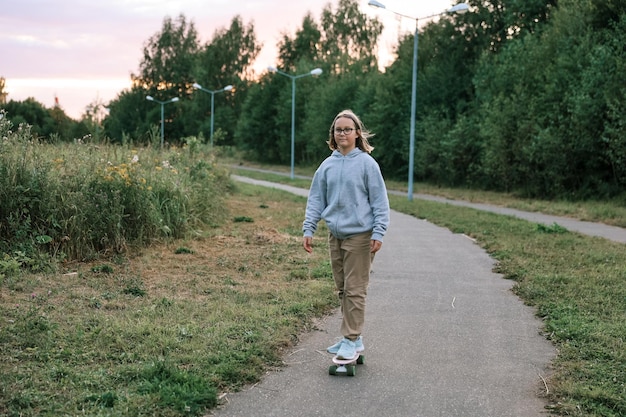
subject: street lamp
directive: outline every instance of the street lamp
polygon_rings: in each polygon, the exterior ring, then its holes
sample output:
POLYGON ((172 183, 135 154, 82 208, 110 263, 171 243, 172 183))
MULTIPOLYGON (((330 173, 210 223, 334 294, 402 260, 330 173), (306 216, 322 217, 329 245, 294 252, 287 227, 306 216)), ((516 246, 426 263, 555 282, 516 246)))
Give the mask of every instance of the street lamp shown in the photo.
POLYGON ((161 138, 161 148, 163 148, 164 140, 164 105, 170 103, 179 101, 179 97, 175 97, 169 100, 165 101, 160 101, 156 99, 155 99, 151 96, 150 95, 146 96, 147 100, 155 102, 160 104, 161 106, 161 123, 160 121, 161 126, 160 130, 161 138))
POLYGON ((210 131, 210 146, 213 147, 213 139, 214 117, 214 97, 216 93, 227 91, 231 91, 234 87, 232 85, 228 85, 223 88, 219 90, 210 90, 203 88, 199 83, 193 83, 193 87, 211 94, 211 108, 210 131))
MULTIPOLYGON (((408 177, 408 200, 412 202, 413 196, 413 181, 414 159, 415 123, 416 113, 416 100, 417 78, 418 56, 418 24, 419 18, 405 15, 388 9, 381 3, 375 0, 370 0, 367 4, 373 7, 385 9, 399 16, 415 19, 416 24, 414 37, 413 58, 412 81, 411 111, 410 128, 409 170, 408 177)), ((469 5, 465 3, 460 3, 445 11, 420 18, 425 19, 434 17, 448 13, 466 13, 469 9, 469 5)))
POLYGON ((296 86, 295 81, 296 79, 308 76, 317 76, 323 73, 322 68, 316 68, 307 73, 298 75, 291 75, 277 69, 277 68, 271 66, 268 67, 268 71, 280 74, 289 78, 292 80, 292 94, 291 125, 291 173, 290 178, 294 180, 295 140, 295 96, 296 86))

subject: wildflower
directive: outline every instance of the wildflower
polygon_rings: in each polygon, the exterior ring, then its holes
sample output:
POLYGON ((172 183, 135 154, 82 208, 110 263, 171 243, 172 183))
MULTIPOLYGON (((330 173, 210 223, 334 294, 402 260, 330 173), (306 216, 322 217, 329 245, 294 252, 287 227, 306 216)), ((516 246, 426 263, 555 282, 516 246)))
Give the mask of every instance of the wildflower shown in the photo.
POLYGON ((140 160, 139 159, 138 155, 135 154, 132 159, 131 162, 132 163, 136 163, 140 160))

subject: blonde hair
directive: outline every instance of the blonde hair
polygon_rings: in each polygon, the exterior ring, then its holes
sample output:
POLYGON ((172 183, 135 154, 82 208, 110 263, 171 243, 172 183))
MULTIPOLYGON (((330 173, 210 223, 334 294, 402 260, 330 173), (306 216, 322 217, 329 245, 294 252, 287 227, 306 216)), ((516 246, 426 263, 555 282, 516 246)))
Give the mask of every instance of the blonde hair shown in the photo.
POLYGON ((355 124, 356 131, 358 135, 356 142, 356 147, 367 153, 371 153, 374 147, 369 144, 368 139, 375 135, 367 130, 358 116, 352 111, 347 109, 340 112, 334 119, 330 127, 329 134, 329 139, 327 143, 330 149, 334 151, 338 149, 337 143, 335 139, 335 132, 334 132, 336 121, 341 118, 347 118, 352 120, 355 124))

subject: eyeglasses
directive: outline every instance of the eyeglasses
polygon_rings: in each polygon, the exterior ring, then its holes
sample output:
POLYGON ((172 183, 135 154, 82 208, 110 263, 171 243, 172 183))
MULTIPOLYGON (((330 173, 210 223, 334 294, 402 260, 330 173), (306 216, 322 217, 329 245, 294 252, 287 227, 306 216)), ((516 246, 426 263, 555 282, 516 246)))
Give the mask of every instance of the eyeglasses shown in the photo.
POLYGON ((355 128, 345 128, 343 129, 337 128, 334 130, 335 134, 343 134, 348 135, 352 133, 352 132, 356 130, 355 128))

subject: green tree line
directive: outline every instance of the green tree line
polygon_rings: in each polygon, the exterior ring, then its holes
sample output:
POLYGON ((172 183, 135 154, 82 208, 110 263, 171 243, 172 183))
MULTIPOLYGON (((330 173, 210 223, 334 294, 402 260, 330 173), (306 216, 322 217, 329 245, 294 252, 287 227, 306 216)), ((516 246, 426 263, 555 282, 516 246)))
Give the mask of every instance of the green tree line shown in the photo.
MULTIPOLYGON (((626 113, 626 2, 613 0, 469 0, 470 13, 450 15, 420 25, 419 44, 414 180, 437 184, 514 192, 525 196, 545 198, 606 198, 624 194, 626 186, 626 135, 624 117, 626 113)), ((180 101, 164 106, 165 137, 168 144, 182 144, 188 136, 209 139, 211 96, 192 87, 196 82, 214 91, 231 84, 234 90, 214 95, 215 144, 244 150, 248 158, 268 163, 288 164, 290 160, 292 80, 272 72, 254 75, 251 69, 260 50, 253 26, 235 15, 229 27, 216 30, 209 42, 202 43, 193 21, 183 15, 164 18, 162 29, 146 42, 137 73, 131 75, 133 86, 108 103, 100 134, 115 143, 153 141, 159 125, 161 106, 146 100, 147 94, 163 101, 179 96, 180 101)), ((277 67, 286 74, 304 74, 317 67, 324 69, 321 76, 297 79, 296 109, 295 164, 317 164, 329 153, 326 143, 330 121, 337 112, 348 107, 360 115, 373 133, 374 154, 387 178, 405 180, 408 170, 413 33, 400 35, 392 63, 382 71, 378 68, 376 46, 383 29, 380 19, 368 17, 359 7, 358 0, 339 0, 324 7, 318 20, 308 13, 294 34, 281 34, 277 67)), ((54 123, 24 116, 19 107, 35 109, 34 102, 6 104, 8 117, 23 118, 40 134, 70 139, 100 126, 99 107, 91 105, 79 127, 54 130, 54 123)))

